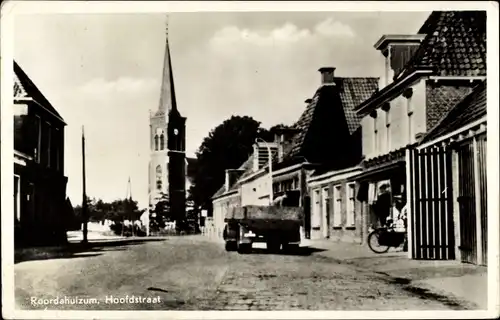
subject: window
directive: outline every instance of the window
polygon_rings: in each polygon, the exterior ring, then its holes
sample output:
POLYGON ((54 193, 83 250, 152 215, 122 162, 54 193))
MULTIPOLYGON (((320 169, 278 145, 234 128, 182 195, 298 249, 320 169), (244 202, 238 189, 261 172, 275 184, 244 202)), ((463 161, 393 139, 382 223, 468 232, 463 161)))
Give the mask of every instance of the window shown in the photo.
POLYGON ((329 187, 325 187, 327 188, 323 188, 323 193, 322 197, 323 201, 322 205, 322 209, 323 229, 322 227, 323 233, 323 237, 328 237, 329 235, 328 228, 329 230, 329 206, 330 202, 329 195, 329 187))
POLYGON ((34 125, 35 131, 35 144, 34 157, 36 162, 40 164, 41 159, 40 156, 41 144, 42 128, 41 123, 41 119, 39 116, 35 116, 35 127, 34 125))
POLYGON ((349 228, 355 225, 355 185, 356 184, 352 183, 347 185, 347 211, 346 209, 347 218, 346 224, 349 228))
POLYGON ((407 135, 407 139, 408 143, 412 143, 413 141, 413 131, 414 129, 412 128, 413 122, 413 112, 412 99, 410 95, 408 98, 407 96, 407 113, 408 117, 407 118, 407 126, 408 130, 407 135))
POLYGON ((333 223, 333 227, 340 227, 342 223, 342 218, 341 214, 342 206, 341 191, 341 187, 342 186, 338 185, 334 187, 334 202, 333 223))
POLYGON ((161 190, 162 188, 162 169, 160 165, 159 164, 156 168, 156 186, 158 190, 161 190))
POLYGON ((43 129, 42 135, 43 139, 43 145, 41 149, 43 149, 43 154, 41 154, 43 165, 47 167, 50 167, 50 162, 51 138, 51 126, 49 122, 45 122, 45 123, 42 129, 43 129))
POLYGON ((164 135, 163 132, 160 136, 160 150, 163 150, 165 147, 164 143, 165 143, 164 135))
POLYGON ((313 193, 313 199, 312 203, 313 207, 311 221, 311 228, 316 229, 320 228, 321 219, 320 206, 320 190, 315 190, 313 193))
POLYGON ((158 135, 155 135, 154 137, 155 151, 158 151, 159 147, 158 135))

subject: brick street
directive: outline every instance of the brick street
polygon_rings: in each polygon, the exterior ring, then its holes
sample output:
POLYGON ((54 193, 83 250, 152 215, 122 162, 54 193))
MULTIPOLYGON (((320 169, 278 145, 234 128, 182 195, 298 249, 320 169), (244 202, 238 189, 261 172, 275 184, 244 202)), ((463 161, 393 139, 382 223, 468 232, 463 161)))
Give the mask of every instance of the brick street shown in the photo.
POLYGON ((256 247, 251 254, 240 254, 233 252, 225 252, 222 244, 207 241, 197 236, 175 237, 155 241, 111 242, 96 245, 82 252, 78 251, 54 253, 48 256, 25 257, 16 263, 15 271, 16 302, 19 309, 88 310, 116 310, 139 309, 170 310, 441 310, 465 309, 465 307, 454 301, 446 301, 407 290, 387 277, 366 269, 362 269, 318 255, 313 248, 302 248, 297 255, 269 254, 264 248, 256 247), (98 303, 86 304, 31 304, 32 296, 37 299, 74 298, 97 299, 98 303), (106 297, 125 297, 127 296, 160 298, 160 303, 106 303, 106 297))

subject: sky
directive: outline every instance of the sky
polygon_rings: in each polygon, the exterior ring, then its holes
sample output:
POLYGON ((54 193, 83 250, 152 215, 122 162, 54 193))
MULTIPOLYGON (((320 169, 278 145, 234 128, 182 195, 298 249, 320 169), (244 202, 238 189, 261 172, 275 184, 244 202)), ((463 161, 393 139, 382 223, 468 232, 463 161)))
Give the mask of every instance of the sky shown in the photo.
MULTIPOLYGON (((193 156, 210 130, 233 115, 250 116, 267 128, 280 123, 291 125, 298 119, 306 106, 304 101, 314 94, 320 83, 319 67, 336 67, 335 75, 343 77, 383 77, 384 57, 372 46, 384 34, 415 34, 431 12, 407 12, 212 12, 172 13, 168 15, 169 40, 178 110, 187 118, 186 131, 187 156, 193 156)), ((107 201, 124 198, 127 193, 127 182, 130 176, 133 196, 142 208, 147 206, 149 147, 149 111, 158 109, 166 34, 167 13, 139 14, 54 14, 16 15, 14 22, 14 58, 66 121, 65 140, 65 174, 68 178, 67 194, 74 205, 82 202, 81 131, 85 126, 87 195, 107 201)))

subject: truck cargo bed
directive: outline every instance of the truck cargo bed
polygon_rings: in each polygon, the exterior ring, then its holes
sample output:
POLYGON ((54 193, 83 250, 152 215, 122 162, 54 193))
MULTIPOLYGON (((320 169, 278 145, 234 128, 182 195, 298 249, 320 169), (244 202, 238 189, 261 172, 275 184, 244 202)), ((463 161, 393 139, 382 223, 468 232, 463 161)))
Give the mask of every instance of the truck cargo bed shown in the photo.
POLYGON ((286 221, 293 222, 297 222, 302 221, 303 215, 303 210, 299 207, 289 207, 267 206, 246 206, 242 207, 235 207, 228 211, 225 217, 225 222, 243 222, 247 223, 260 221, 259 224, 267 222, 268 223, 274 221, 282 223, 286 221))

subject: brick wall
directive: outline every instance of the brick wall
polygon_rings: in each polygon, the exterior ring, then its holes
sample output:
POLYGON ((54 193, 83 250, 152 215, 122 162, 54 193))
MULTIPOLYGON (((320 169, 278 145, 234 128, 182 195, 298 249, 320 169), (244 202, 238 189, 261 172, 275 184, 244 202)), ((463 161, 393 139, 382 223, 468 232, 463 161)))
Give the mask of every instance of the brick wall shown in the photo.
POLYGON ((471 85, 451 85, 448 83, 442 83, 438 82, 436 83, 432 80, 427 80, 426 85, 427 109, 426 130, 432 129, 442 118, 447 112, 469 94, 472 90, 471 85))

